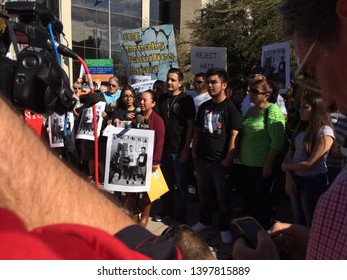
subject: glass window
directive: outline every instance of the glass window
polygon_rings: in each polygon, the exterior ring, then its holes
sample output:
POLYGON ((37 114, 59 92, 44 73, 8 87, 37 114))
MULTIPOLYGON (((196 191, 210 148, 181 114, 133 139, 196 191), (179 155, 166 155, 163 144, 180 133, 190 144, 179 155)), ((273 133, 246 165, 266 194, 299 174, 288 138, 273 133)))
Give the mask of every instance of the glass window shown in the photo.
POLYGON ((84 7, 92 8, 93 9, 97 10, 108 11, 108 5, 109 5, 108 1, 113 1, 111 0, 104 0, 104 1, 100 3, 95 6, 95 4, 96 0, 84 0, 85 2, 84 7))
POLYGON ((79 5, 83 6, 84 2, 84 0, 71 0, 72 5, 79 5))
POLYGON ((90 48, 91 47, 96 48, 97 46, 97 36, 96 19, 97 19, 95 10, 85 9, 85 15, 84 30, 84 34, 85 46, 90 48))
POLYGON ((141 18, 142 16, 142 0, 132 0, 131 3, 131 14, 134 18, 135 17, 141 18))
POLYGON ((77 45, 81 46, 85 45, 83 43, 85 37, 84 36, 84 9, 80 8, 76 9, 72 9, 72 35, 73 45, 77 45))
POLYGON ((131 23, 132 18, 127 15, 121 15, 119 16, 120 20, 120 25, 118 26, 122 29, 131 29, 132 24, 131 23))
POLYGON ((134 29, 141 28, 142 26, 142 22, 141 18, 132 18, 131 21, 131 28, 134 29))
POLYGON ((108 14, 107 12, 103 12, 97 11, 97 35, 98 47, 104 49, 108 50, 109 46, 109 31, 108 14))
POLYGON ((150 15, 151 25, 152 23, 153 22, 158 22, 159 20, 159 1, 157 0, 151 0, 150 3, 150 15))

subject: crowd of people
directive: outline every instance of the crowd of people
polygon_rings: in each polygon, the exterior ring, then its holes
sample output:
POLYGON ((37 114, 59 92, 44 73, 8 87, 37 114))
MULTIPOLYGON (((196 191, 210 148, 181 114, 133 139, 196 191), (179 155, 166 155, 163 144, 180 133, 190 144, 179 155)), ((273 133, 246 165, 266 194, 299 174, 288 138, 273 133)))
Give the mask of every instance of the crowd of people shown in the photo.
MULTIPOLYGON (((158 238, 144 229, 151 215, 151 202, 147 193, 116 193, 112 203, 57 159, 25 128, 12 107, 4 98, 0 97, 0 107, 5 119, 0 125, 2 133, 0 138, 5 145, 0 146, 0 155, 9 160, 0 167, 1 183, 9 188, 0 188, 0 213, 3 229, 11 229, 14 235, 9 235, 6 230, 0 230, 0 241, 3 248, 0 258, 48 258, 181 259, 200 258, 213 259, 198 232, 214 226, 212 216, 214 196, 217 204, 218 229, 223 243, 233 245, 233 259, 279 259, 281 251, 290 259, 347 259, 347 208, 346 171, 343 167, 345 160, 340 149, 344 144, 346 121, 343 115, 347 113, 347 103, 344 82, 345 48, 347 44, 347 1, 286 0, 280 10, 284 20, 284 33, 293 40, 295 51, 302 62, 294 78, 295 86, 287 90, 285 107, 277 85, 258 70, 250 73, 244 86, 231 91, 228 74, 224 69, 216 68, 194 75, 194 92, 183 90, 184 73, 178 68, 170 68, 166 81, 157 83, 153 90, 146 90, 138 96, 129 84, 121 89, 117 77, 109 78, 107 91, 104 87, 99 93, 106 105, 101 115, 103 121, 102 130, 109 125, 118 125, 123 122, 136 123, 135 127, 149 129, 155 131, 152 173, 160 166, 169 189, 160 199, 161 211, 153 220, 163 221, 171 216, 177 223, 158 238), (243 238, 235 239, 230 230, 231 219, 230 178, 234 176, 241 176, 243 184, 239 187, 245 203, 245 214, 254 217, 264 229, 257 233, 257 246, 251 249, 243 238), (271 189, 276 178, 274 172, 280 166, 285 180, 283 187, 290 200, 295 224, 275 222, 272 216, 271 189), (189 228, 177 226, 187 223, 188 186, 193 173, 196 178, 199 201, 199 222, 189 228), (232 166, 236 158, 240 161, 240 172, 236 175, 232 166), (339 165, 332 165, 329 173, 329 158, 338 159, 339 165), (33 170, 27 168, 17 169, 18 161, 25 166, 35 166, 33 170), (34 159, 22 156, 34 152, 34 159), (49 171, 52 176, 42 178, 49 171), (120 208, 127 208, 129 216, 120 208), (286 136, 291 140, 287 147, 286 136), (74 249, 70 244, 75 244, 79 250, 74 249), (280 155, 286 152, 283 160, 280 155), (27 139, 24 146, 22 139, 27 139)), ((141 147, 141 151, 134 151, 132 146, 124 146, 118 151, 111 180, 139 178, 146 180, 146 147, 141 147)), ((98 139, 100 178, 95 178, 94 141, 81 140, 79 154, 89 167, 86 175, 102 182, 105 175, 106 137, 101 135, 98 139)), ((82 81, 76 81, 73 86, 77 98, 81 97, 82 81)))

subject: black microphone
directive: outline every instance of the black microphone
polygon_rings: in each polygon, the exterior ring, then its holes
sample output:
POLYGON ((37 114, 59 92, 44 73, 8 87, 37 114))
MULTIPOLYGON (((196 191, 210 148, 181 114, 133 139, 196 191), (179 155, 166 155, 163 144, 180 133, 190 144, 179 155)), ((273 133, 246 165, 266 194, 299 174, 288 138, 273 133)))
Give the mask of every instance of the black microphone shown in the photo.
MULTIPOLYGON (((78 54, 74 52, 74 51, 63 45, 57 42, 55 42, 55 46, 57 47, 58 53, 59 53, 65 56, 75 59, 77 59, 78 55, 78 54)), ((54 48, 53 44, 51 40, 48 40, 47 42, 49 47, 54 48)))
POLYGON ((141 123, 142 125, 144 121, 144 118, 142 114, 137 114, 136 117, 136 127, 139 128, 141 127, 141 123))

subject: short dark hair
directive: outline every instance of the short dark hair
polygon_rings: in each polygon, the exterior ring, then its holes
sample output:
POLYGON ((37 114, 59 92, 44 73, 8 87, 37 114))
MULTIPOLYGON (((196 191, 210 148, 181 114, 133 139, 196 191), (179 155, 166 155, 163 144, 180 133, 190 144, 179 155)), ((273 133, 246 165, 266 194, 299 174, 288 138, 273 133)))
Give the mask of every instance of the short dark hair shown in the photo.
POLYGON ((201 238, 198 234, 194 233, 188 225, 184 224, 173 224, 164 230, 161 235, 166 237, 172 239, 180 251, 184 260, 211 260, 215 259, 208 245, 205 240, 201 238))
POLYGON ((184 77, 184 75, 182 71, 178 68, 171 68, 170 70, 169 68, 168 74, 173 73, 178 75, 178 77, 179 81, 183 81, 184 77))
POLYGON ((195 74, 195 78, 198 77, 202 77, 205 81, 206 77, 206 73, 202 72, 198 72, 200 73, 195 74))
POLYGON ((213 68, 209 69, 206 73, 206 79, 209 79, 207 78, 213 75, 217 75, 222 82, 227 82, 228 80, 228 75, 226 70, 222 68, 213 68))
POLYGON ((279 8, 283 18, 283 30, 286 37, 293 37, 294 34, 308 42, 313 42, 317 40, 322 44, 326 46, 330 46, 335 43, 339 36, 339 21, 336 12, 336 8, 337 0, 286 0, 279 8))

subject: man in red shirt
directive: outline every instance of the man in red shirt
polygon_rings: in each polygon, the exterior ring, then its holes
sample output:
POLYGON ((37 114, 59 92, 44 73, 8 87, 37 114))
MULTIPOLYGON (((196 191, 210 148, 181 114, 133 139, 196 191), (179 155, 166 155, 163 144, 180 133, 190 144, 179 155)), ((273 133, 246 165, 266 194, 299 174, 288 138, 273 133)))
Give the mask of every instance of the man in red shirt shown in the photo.
POLYGON ((171 239, 165 236, 158 237, 136 224, 117 206, 65 165, 39 140, 6 100, 0 94, 0 110, 3 116, 0 126, 0 135, 0 156, 2 160, 0 167, 0 259, 181 259, 181 254, 171 239))

